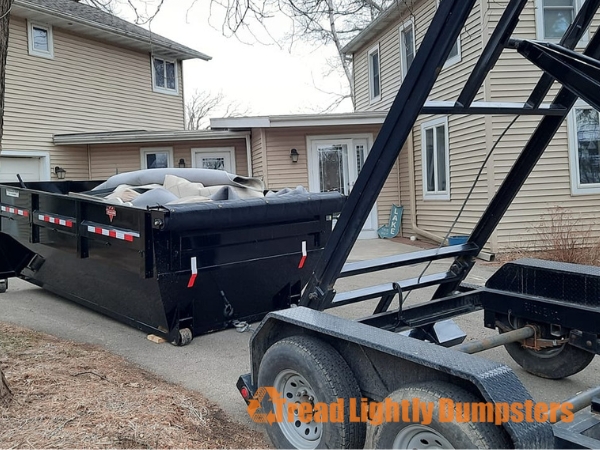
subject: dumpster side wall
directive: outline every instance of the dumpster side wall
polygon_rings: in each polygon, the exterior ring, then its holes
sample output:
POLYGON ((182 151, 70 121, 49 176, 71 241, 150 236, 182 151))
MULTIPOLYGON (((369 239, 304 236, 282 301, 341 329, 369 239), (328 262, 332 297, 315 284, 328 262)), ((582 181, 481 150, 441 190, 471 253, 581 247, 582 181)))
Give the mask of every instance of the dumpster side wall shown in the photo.
POLYGON ((141 169, 141 149, 158 148, 171 150, 173 155, 173 163, 176 168, 180 159, 184 159, 187 168, 194 167, 192 149, 210 149, 216 151, 233 148, 235 156, 235 173, 244 176, 248 174, 246 143, 244 139, 231 139, 227 140, 192 141, 169 143, 152 143, 126 144, 96 145, 90 146, 91 179, 105 179, 118 173, 122 173, 141 169))

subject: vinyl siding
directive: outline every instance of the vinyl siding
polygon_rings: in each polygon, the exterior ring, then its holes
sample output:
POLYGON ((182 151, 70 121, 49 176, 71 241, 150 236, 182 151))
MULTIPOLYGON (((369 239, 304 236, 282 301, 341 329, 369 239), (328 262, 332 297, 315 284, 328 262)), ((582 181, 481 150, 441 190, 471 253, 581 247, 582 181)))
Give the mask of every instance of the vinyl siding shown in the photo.
MULTIPOLYGON (((313 127, 275 128, 265 129, 265 146, 269 163, 268 170, 268 188, 273 189, 279 189, 287 187, 295 187, 300 185, 309 188, 307 138, 317 136, 327 139, 331 136, 347 136, 367 134, 372 134, 375 140, 380 127, 369 125, 361 125, 349 127, 313 127), (290 158, 290 148, 297 148, 299 155, 298 163, 293 163, 290 158)), ((400 204, 399 168, 397 163, 389 176, 377 200, 378 224, 382 225, 388 223, 389 215, 392 204, 400 204)))
POLYGON ((95 145, 90 146, 90 165, 92 169, 91 179, 104 179, 117 174, 141 169, 141 161, 140 152, 141 148, 161 147, 168 147, 173 148, 173 161, 176 168, 180 158, 184 159, 187 167, 192 167, 191 149, 202 148, 235 147, 236 173, 243 176, 248 175, 247 167, 246 144, 244 139, 203 141, 179 143, 139 144, 95 145))
MULTIPOLYGON (((600 201, 600 194, 582 195, 572 195, 570 185, 569 151, 567 125, 565 121, 510 207, 498 227, 498 251, 533 248, 540 245, 539 227, 547 220, 551 208, 558 206, 566 208, 578 218, 585 229, 591 228, 594 237, 600 237, 600 230, 597 224, 597 206, 600 201)), ((501 101, 525 101, 541 75, 541 71, 514 51, 505 51, 496 67, 489 75, 492 100, 501 101)), ((496 150, 494 188, 498 188, 539 122, 537 118, 521 117, 503 139, 496 150)), ((519 38, 536 38, 536 20, 534 2, 528 2, 515 34, 519 38)), ((493 141, 495 141, 505 129, 512 118, 493 116, 493 141)), ((498 20, 507 1, 498 2, 490 2, 490 20, 492 27, 498 20)), ((560 86, 556 82, 545 101, 550 102, 560 86)), ((600 22, 598 14, 592 25, 593 30, 600 22)))
POLYGON ((85 151, 71 147, 58 148, 51 143, 53 134, 133 130, 150 130, 183 129, 183 88, 181 63, 178 67, 179 85, 179 95, 162 94, 153 92, 149 55, 123 49, 71 34, 59 28, 53 27, 54 60, 28 55, 27 26, 25 20, 11 16, 9 48, 7 62, 5 120, 2 148, 6 150, 31 150, 51 152, 51 166, 64 165, 70 178, 89 178, 87 167, 85 151))
MULTIPOLYGON (((451 196, 449 201, 424 200, 423 195, 421 124, 436 117, 421 115, 408 139, 413 139, 414 184, 416 207, 416 227, 443 237, 449 229, 457 214, 486 155, 486 122, 483 116, 450 116, 448 121, 450 158, 450 188, 451 196)), ((377 38, 367 43, 355 55, 357 110, 389 110, 401 84, 399 26, 409 19, 408 15, 400 18, 377 38), (375 104, 369 104, 367 52, 379 42, 381 58, 382 100, 375 104)), ((453 100, 457 98, 470 74, 474 63, 482 49, 482 22, 481 5, 477 3, 461 33, 461 61, 442 70, 430 95, 430 100, 453 100)), ((488 182, 488 168, 486 168, 452 234, 470 233, 489 200, 488 182)), ((409 153, 405 145, 399 156, 399 180, 401 203, 404 207, 403 234, 408 235, 414 232, 411 223, 411 187, 409 169, 409 153)), ((436 1, 427 0, 418 4, 412 9, 417 49, 422 41, 436 11, 436 1)), ((476 100, 486 100, 484 86, 479 91, 476 100)))

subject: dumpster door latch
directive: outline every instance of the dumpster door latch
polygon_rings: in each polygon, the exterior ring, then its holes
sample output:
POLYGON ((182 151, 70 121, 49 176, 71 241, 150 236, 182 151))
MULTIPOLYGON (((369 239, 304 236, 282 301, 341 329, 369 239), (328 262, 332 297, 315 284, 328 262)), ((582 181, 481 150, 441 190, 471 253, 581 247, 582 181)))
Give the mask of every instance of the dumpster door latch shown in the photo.
POLYGON ((197 261, 196 257, 192 257, 191 260, 191 276, 188 283, 187 287, 190 288, 194 286, 198 271, 197 268, 197 261))

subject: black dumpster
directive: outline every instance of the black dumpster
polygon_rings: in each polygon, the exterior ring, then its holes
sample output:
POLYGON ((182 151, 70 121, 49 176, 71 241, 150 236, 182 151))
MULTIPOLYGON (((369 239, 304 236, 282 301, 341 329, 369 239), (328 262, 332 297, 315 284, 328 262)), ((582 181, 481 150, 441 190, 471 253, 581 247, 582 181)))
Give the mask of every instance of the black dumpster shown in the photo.
POLYGON ((177 344, 185 344, 195 336, 229 327, 237 321, 259 321, 266 313, 296 304, 317 260, 331 233, 333 214, 341 210, 345 198, 337 193, 297 193, 290 195, 158 206, 135 207, 107 203, 88 194, 102 181, 29 182, 25 189, 16 184, 0 184, 0 278, 19 277, 78 303, 177 344))

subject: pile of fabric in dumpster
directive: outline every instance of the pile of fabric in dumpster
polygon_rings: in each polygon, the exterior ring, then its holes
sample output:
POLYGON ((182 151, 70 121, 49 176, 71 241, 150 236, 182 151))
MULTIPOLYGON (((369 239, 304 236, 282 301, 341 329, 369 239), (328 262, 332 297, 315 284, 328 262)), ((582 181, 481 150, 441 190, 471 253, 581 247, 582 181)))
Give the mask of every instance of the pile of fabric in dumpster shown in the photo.
POLYGON ((308 193, 302 186, 292 189, 288 188, 276 191, 267 191, 262 180, 254 177, 247 177, 231 174, 221 170, 203 169, 188 169, 175 168, 171 169, 150 169, 131 172, 115 175, 99 185, 87 194, 111 203, 136 207, 161 206, 222 200, 234 200, 298 194, 308 193))

